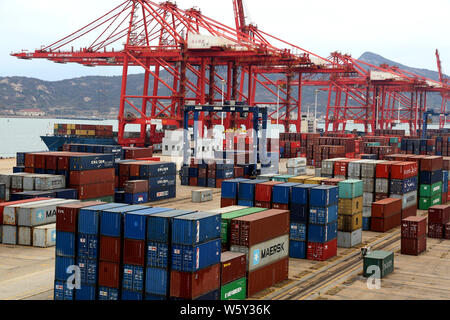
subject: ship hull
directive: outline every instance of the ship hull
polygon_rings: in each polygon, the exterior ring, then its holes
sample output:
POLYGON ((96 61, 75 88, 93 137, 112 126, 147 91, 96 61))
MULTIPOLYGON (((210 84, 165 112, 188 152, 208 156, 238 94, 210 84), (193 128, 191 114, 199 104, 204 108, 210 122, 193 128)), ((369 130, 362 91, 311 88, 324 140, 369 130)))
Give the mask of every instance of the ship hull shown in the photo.
POLYGON ((108 145, 117 145, 117 141, 112 137, 94 138, 81 137, 71 136, 41 136, 42 141, 44 142, 50 151, 61 151, 64 144, 70 144, 68 143, 79 144, 85 144, 108 145))

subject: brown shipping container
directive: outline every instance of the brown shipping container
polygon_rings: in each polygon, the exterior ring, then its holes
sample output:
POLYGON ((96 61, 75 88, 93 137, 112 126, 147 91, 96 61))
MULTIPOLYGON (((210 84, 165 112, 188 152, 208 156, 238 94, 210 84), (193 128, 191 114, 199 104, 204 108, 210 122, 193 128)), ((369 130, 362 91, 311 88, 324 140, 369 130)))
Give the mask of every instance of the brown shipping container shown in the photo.
POLYGON ((115 178, 115 172, 114 168, 108 168, 106 169, 91 170, 83 171, 70 171, 70 175, 69 177, 70 181, 70 185, 78 185, 97 184, 100 182, 114 182, 115 178))
POLYGON ((386 218, 399 213, 401 214, 402 208, 402 200, 400 199, 386 198, 388 199, 381 200, 377 202, 372 203, 372 218, 376 217, 381 218, 385 217, 386 218))
POLYGON ((290 211, 286 210, 280 210, 272 209, 266 211, 257 213, 232 220, 231 223, 231 245, 250 246, 272 239, 285 234, 289 233, 290 227, 289 223, 290 219, 290 211))
POLYGON ((114 195, 114 181, 110 182, 102 183, 95 184, 81 185, 71 185, 71 188, 76 188, 78 191, 78 196, 80 200, 91 199, 97 198, 101 197, 114 195))
POLYGON ((378 232, 386 232, 400 225, 401 223, 401 213, 400 213, 384 218, 375 217, 371 217, 371 231, 378 232))
POLYGON ((221 286, 246 276, 246 255, 241 253, 229 252, 230 251, 221 253, 221 286))
POLYGON ((133 194, 140 193, 144 193, 149 191, 149 181, 147 180, 129 180, 131 181, 126 181, 124 185, 124 189, 125 193, 129 193, 133 194))
POLYGON ((289 204, 288 204, 272 203, 272 207, 273 209, 284 210, 289 210, 289 204))
POLYGON ((270 209, 272 208, 272 204, 271 202, 255 201, 255 203, 254 207, 270 209))
POLYGON ((120 283, 120 265, 119 263, 115 263, 100 261, 99 265, 98 276, 99 277, 98 281, 98 285, 101 286, 112 288, 117 288, 118 290, 120 283))
POLYGON ((237 205, 237 201, 236 199, 222 198, 221 199, 221 208, 231 206, 237 205))
POLYGON ((428 219, 429 223, 439 223, 444 224, 448 222, 449 222, 450 216, 450 205, 434 205, 428 209, 428 219))
POLYGON ((265 289, 273 286, 278 283, 288 279, 289 263, 289 258, 285 258, 278 261, 248 273, 247 282, 247 297, 251 297, 257 293, 265 289))
POLYGON ((423 171, 434 171, 443 169, 443 157, 441 156, 428 156, 428 157, 420 159, 420 170, 423 171))
POLYGON ((96 201, 92 201, 88 202, 69 204, 59 207, 57 207, 56 220, 56 231, 71 232, 76 233, 78 226, 78 214, 80 209, 86 207, 104 204, 104 202, 96 201))
POLYGON ((103 261, 107 262, 120 263, 121 259, 121 239, 120 237, 116 237, 100 236, 100 260, 103 261))
POLYGON ((220 287, 220 273, 221 265, 217 264, 193 273, 175 271, 171 271, 170 276, 170 296, 185 299, 192 299, 201 295, 217 289, 220 287))
POLYGON ((444 228, 445 230, 445 225, 440 223, 433 223, 429 222, 428 225, 428 237, 433 238, 441 239, 444 238, 445 233, 444 228))
POLYGON ((401 234, 403 238, 417 238, 421 237, 426 234, 427 228, 427 217, 419 217, 415 216, 413 217, 409 217, 402 220, 401 230, 401 234))
POLYGON ((402 209, 402 219, 409 218, 407 217, 412 217, 417 215, 417 205, 413 205, 408 208, 402 209))
POLYGON ((450 239, 450 223, 446 223, 448 224, 445 224, 444 229, 444 238, 448 240, 450 239))
POLYGON ((123 263, 128 264, 135 265, 144 266, 145 262, 145 253, 146 245, 144 240, 136 240, 124 238, 123 263))
POLYGON ((412 255, 418 255, 423 252, 426 251, 427 243, 427 237, 428 236, 424 235, 417 239, 413 238, 402 238, 401 241, 401 254, 412 255))

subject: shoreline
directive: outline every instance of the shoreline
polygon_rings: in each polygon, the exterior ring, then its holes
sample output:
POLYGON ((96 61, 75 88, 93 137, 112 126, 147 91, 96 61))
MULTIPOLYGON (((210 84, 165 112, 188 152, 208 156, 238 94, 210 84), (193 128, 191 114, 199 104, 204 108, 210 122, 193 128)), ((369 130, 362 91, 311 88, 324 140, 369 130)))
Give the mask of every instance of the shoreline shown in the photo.
POLYGON ((94 118, 74 117, 67 117, 45 116, 33 117, 29 116, 5 115, 0 115, 0 118, 9 119, 34 119, 38 118, 43 119, 47 119, 68 120, 75 120, 96 121, 104 121, 117 120, 117 118, 94 118))

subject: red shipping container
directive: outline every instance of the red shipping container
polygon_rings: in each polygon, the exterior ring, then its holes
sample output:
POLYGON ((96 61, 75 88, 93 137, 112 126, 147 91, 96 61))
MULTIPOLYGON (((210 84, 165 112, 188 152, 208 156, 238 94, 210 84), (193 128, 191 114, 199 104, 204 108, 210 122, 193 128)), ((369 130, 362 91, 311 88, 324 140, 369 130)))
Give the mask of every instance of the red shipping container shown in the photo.
POLYGON ((26 167, 25 166, 24 172, 27 173, 35 173, 35 169, 34 168, 26 167))
POLYGON ((121 247, 122 249, 121 243, 122 241, 120 237, 119 237, 100 236, 100 261, 118 263, 122 262, 121 261, 121 247))
POLYGON ((445 233, 444 229, 446 224, 438 223, 433 223, 429 222, 428 227, 428 237, 433 238, 441 239, 444 238, 445 233))
POLYGON ((402 206, 402 200, 400 199, 389 198, 375 202, 372 203, 372 215, 371 213, 372 218, 376 217, 381 218, 386 218, 396 214, 400 214, 401 216, 402 206))
POLYGON ((402 219, 409 218, 407 217, 412 217, 417 215, 417 207, 418 206, 414 205, 408 208, 402 209, 402 219))
POLYGON ((427 237, 428 236, 424 235, 417 239, 415 238, 402 238, 401 241, 401 254, 410 255, 416 255, 416 256, 425 251, 426 251, 427 243, 427 237))
POLYGON ((274 181, 270 181, 268 182, 260 183, 255 185, 255 201, 266 202, 271 202, 272 200, 272 194, 273 186, 276 185, 281 184, 284 182, 274 181))
POLYGON ((272 207, 273 209, 284 210, 289 210, 289 204, 288 204, 272 203, 272 207))
POLYGON ((4 208, 7 206, 18 204, 20 204, 34 202, 46 200, 48 200, 51 198, 35 198, 33 199, 29 199, 14 201, 4 202, 0 203, 0 225, 4 224, 3 223, 3 216, 4 208))
POLYGON ((206 268, 202 269, 194 273, 185 272, 171 271, 170 276, 170 296, 185 299, 193 299, 211 291, 218 289, 220 286, 220 275, 221 267, 220 263, 206 268))
POLYGON ((344 181, 344 179, 335 178, 331 178, 329 179, 323 180, 322 183, 323 185, 338 186, 339 182, 344 181))
POLYGON ((91 170, 79 171, 70 171, 69 177, 71 186, 78 185, 96 184, 100 181, 105 182, 115 182, 115 172, 114 168, 108 168, 106 169, 91 170))
POLYGON ((123 254, 123 263, 126 264, 136 265, 143 266, 145 265, 145 251, 146 247, 145 240, 139 240, 129 239, 125 238, 123 246, 124 247, 123 254))
POLYGON ((247 282, 247 297, 251 297, 257 293, 273 286, 276 284, 288 279, 289 263, 289 258, 285 258, 278 261, 268 265, 264 266, 253 271, 248 273, 247 282))
POLYGON ((237 200, 235 199, 221 198, 221 208, 231 206, 237 205, 237 200))
POLYGON ((119 263, 115 263, 100 261, 98 271, 98 285, 111 288, 115 288, 119 289, 120 283, 120 278, 121 270, 120 265, 119 263))
POLYGON ((248 246, 248 247, 285 234, 289 234, 290 226, 289 221, 290 215, 290 211, 286 210, 279 210, 272 209, 261 212, 231 220, 231 238, 230 244, 233 245, 248 246))
POLYGON ((446 239, 450 239, 450 223, 446 223, 448 224, 445 224, 444 231, 444 238, 446 239))
POLYGON ((129 176, 132 177, 140 177, 140 163, 136 163, 133 162, 129 163, 128 162, 129 168, 129 176))
POLYGON ((94 184, 84 185, 77 186, 79 185, 71 185, 71 188, 74 188, 78 190, 78 198, 81 200, 93 199, 108 196, 113 196, 114 194, 114 181, 110 182, 94 184))
POLYGON ((371 220, 371 231, 378 232, 386 232, 398 226, 400 226, 401 222, 401 213, 399 213, 388 217, 382 218, 376 217, 372 217, 371 220))
POLYGON ((57 167, 58 159, 56 155, 49 154, 45 156, 45 169, 52 170, 57 170, 57 167))
POLYGON ((62 206, 58 206, 56 209, 56 230, 59 231, 76 233, 78 226, 78 214, 80 209, 86 207, 104 204, 104 202, 96 201, 90 201, 92 202, 75 203, 62 206))
POLYGON ((446 204, 448 201, 448 196, 447 198, 448 193, 442 193, 442 199, 441 197, 442 201, 441 202, 442 204, 446 204))
POLYGON ((36 153, 35 155, 35 159, 34 168, 43 169, 45 169, 45 159, 46 155, 42 153, 36 153))
POLYGON ((272 207, 272 203, 270 202, 259 201, 255 201, 254 207, 263 208, 271 209, 272 207))
POLYGON ((31 153, 26 153, 25 156, 25 167, 32 168, 36 167, 35 166, 35 155, 31 153))
POLYGON ((221 189, 222 185, 222 182, 226 179, 216 179, 216 188, 221 189))
POLYGON ((348 167, 348 163, 354 161, 353 159, 349 159, 345 160, 337 161, 334 163, 334 174, 337 176, 347 176, 348 167))
POLYGON ((420 217, 414 216, 416 217, 409 217, 402 220, 401 231, 401 236, 404 238, 418 238, 423 236, 426 235, 427 227, 427 218, 425 217, 420 217))
POLYGON ((337 255, 337 239, 335 239, 325 243, 321 243, 309 242, 307 244, 307 260, 323 261, 327 260, 337 255))
POLYGON ((445 224, 450 221, 450 205, 434 205, 436 206, 431 206, 428 210, 428 219, 429 223, 436 223, 445 224))
POLYGON ((421 171, 434 171, 443 169, 443 157, 441 156, 430 156, 420 159, 420 165, 421 171))
POLYGON ((402 162, 395 164, 391 165, 391 179, 395 179, 402 180, 413 177, 418 175, 418 166, 416 162, 402 162))
POLYGON ((189 186, 198 186, 198 178, 190 177, 189 180, 189 186))
POLYGON ((380 193, 375 193, 375 202, 376 202, 389 198, 389 195, 388 194, 380 193))
POLYGON ((242 253, 229 252, 225 252, 221 254, 221 286, 234 281, 242 278, 246 276, 246 255, 242 253))
POLYGON ((380 163, 376 164, 376 178, 383 178, 388 179, 390 178, 391 166, 394 164, 398 164, 402 162, 396 161, 386 161, 388 162, 380 163))

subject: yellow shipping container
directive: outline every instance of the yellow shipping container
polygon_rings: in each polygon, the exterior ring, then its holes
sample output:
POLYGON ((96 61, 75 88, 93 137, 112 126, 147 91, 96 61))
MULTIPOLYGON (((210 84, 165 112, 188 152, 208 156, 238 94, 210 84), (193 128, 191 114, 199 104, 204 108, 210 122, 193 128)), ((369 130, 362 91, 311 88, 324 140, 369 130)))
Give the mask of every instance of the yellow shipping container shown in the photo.
POLYGON ((346 199, 340 198, 339 201, 338 213, 344 215, 352 215, 363 212, 363 198, 361 195, 361 197, 350 199, 346 199))
POLYGON ((330 178, 320 177, 314 177, 312 178, 305 179, 304 184, 316 184, 320 185, 323 183, 321 182, 330 178))
POLYGON ((296 183, 300 183, 304 184, 306 179, 309 179, 314 177, 312 176, 304 175, 306 176, 302 176, 292 177, 288 179, 288 182, 296 183))
POLYGON ((338 231, 347 232, 352 232, 362 228, 362 213, 363 212, 352 215, 338 215, 338 231))
POLYGON ((57 123, 54 124, 54 128, 55 130, 59 129, 59 124, 57 123))
POLYGON ((87 130, 87 135, 91 136, 95 136, 95 130, 87 130))

